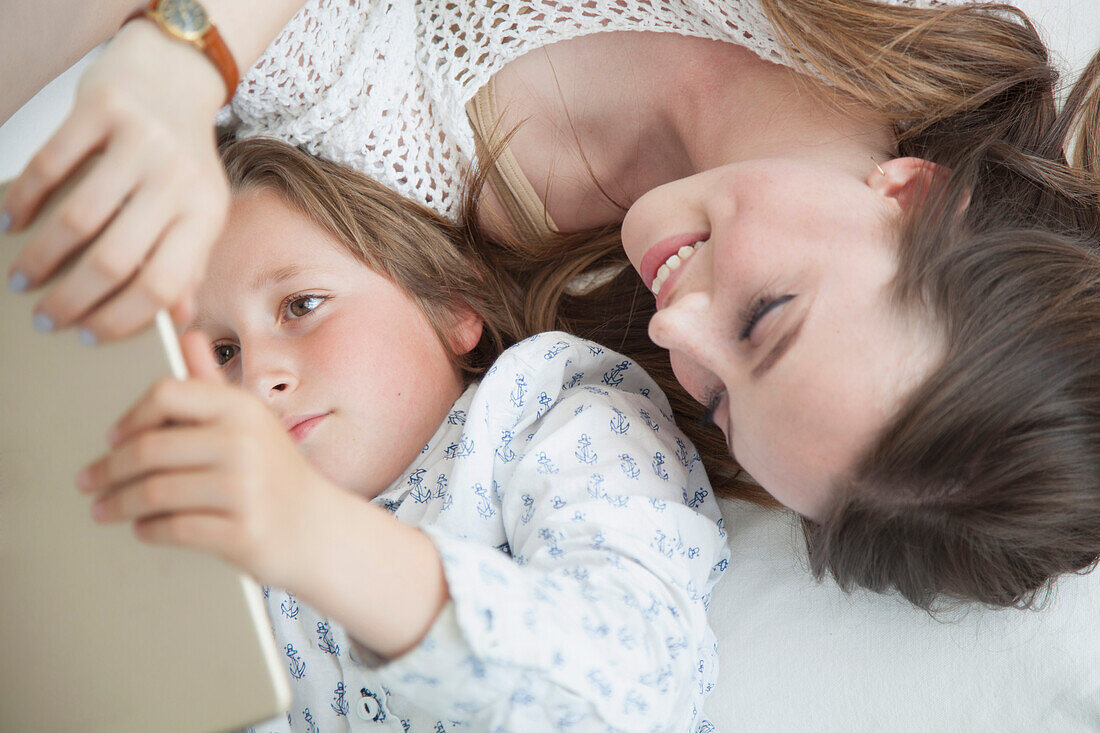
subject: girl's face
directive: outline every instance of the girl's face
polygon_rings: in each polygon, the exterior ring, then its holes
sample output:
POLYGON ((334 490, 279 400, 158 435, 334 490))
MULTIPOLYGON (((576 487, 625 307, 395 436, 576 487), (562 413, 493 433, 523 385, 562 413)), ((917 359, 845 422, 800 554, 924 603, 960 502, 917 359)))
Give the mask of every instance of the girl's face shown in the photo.
MULTIPOLYGON (((198 311, 193 326, 209 335, 215 357, 229 380, 256 395, 276 413, 309 461, 333 482, 371 498, 386 488, 412 461, 433 434, 463 389, 461 376, 421 309, 398 287, 360 262, 329 234, 283 202, 279 195, 262 189, 235 196, 226 229, 212 252, 206 277, 197 294, 198 311)), ((476 344, 481 323, 472 317, 462 322, 456 342, 476 344)))
POLYGON ((648 327, 652 341, 669 350, 676 377, 695 399, 713 409, 713 416, 740 465, 778 500, 810 518, 821 518, 831 490, 941 356, 940 340, 921 316, 903 314, 891 301, 891 282, 897 270, 895 238, 889 225, 896 220, 921 169, 908 158, 889 162, 886 176, 875 170, 868 179, 830 167, 776 159, 734 164, 675 181, 646 193, 628 211, 622 230, 625 250, 648 286, 656 282, 658 311, 648 327), (668 271, 657 271, 677 250, 684 254, 668 271))

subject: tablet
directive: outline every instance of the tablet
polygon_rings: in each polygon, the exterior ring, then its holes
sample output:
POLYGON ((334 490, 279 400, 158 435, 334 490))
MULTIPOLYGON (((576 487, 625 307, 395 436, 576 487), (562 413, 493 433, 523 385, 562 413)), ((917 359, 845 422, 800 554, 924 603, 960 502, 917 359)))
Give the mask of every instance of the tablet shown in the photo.
MULTIPOLYGON (((32 310, 45 291, 16 295, 3 285, 0 294, 0 410, 0 707, 0 731, 212 731, 237 729, 274 717, 290 707, 290 691, 278 661, 260 590, 252 581, 216 558, 195 551, 139 543, 130 524, 98 525, 90 517, 90 498, 76 489, 75 472, 107 450, 106 431, 158 378, 171 373, 166 351, 154 328, 118 343, 89 348, 81 344, 73 330, 41 335, 32 327, 32 310)), ((30 233, 0 235, 0 275, 5 278, 30 233)))

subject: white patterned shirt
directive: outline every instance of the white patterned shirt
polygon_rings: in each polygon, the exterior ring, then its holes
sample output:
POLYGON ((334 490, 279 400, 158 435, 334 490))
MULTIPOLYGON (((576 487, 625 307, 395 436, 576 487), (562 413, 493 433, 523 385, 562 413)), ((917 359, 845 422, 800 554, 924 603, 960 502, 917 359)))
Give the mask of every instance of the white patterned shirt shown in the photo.
MULTIPOLYGON (((545 333, 505 351, 480 382, 466 389, 413 465, 373 502, 429 534, 439 551, 451 597, 419 646, 395 660, 379 665, 340 628, 287 593, 264 588, 278 648, 295 694, 289 716, 253 728, 258 733, 273 731, 591 731, 620 730, 697 732, 714 730, 701 710, 717 674, 716 640, 705 618, 711 590, 729 561, 722 520, 697 452, 673 423, 665 396, 639 366, 613 351, 562 333, 545 333)), ((349 581, 371 583, 371 568, 349 581)))

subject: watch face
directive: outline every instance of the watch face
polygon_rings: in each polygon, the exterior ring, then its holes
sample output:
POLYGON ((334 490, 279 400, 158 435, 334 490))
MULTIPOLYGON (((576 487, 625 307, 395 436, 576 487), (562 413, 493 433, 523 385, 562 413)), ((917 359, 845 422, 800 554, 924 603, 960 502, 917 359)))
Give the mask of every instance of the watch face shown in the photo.
POLYGON ((208 17, 203 7, 193 0, 161 0, 157 9, 167 25, 172 26, 185 36, 197 35, 208 26, 208 17))

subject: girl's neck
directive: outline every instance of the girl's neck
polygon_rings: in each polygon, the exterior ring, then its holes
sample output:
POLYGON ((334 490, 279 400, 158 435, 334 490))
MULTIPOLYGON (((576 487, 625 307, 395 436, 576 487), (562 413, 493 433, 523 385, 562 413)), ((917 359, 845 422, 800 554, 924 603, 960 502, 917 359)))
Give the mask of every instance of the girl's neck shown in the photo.
POLYGON ((872 166, 870 154, 884 154, 892 146, 889 126, 872 122, 867 110, 840 107, 791 69, 761 60, 753 52, 731 43, 682 36, 674 33, 618 32, 583 37, 547 46, 511 62, 495 77, 504 130, 516 129, 509 148, 561 231, 576 231, 621 220, 626 208, 654 187, 735 161, 777 156, 795 156, 852 167, 853 172, 865 174, 872 166))

